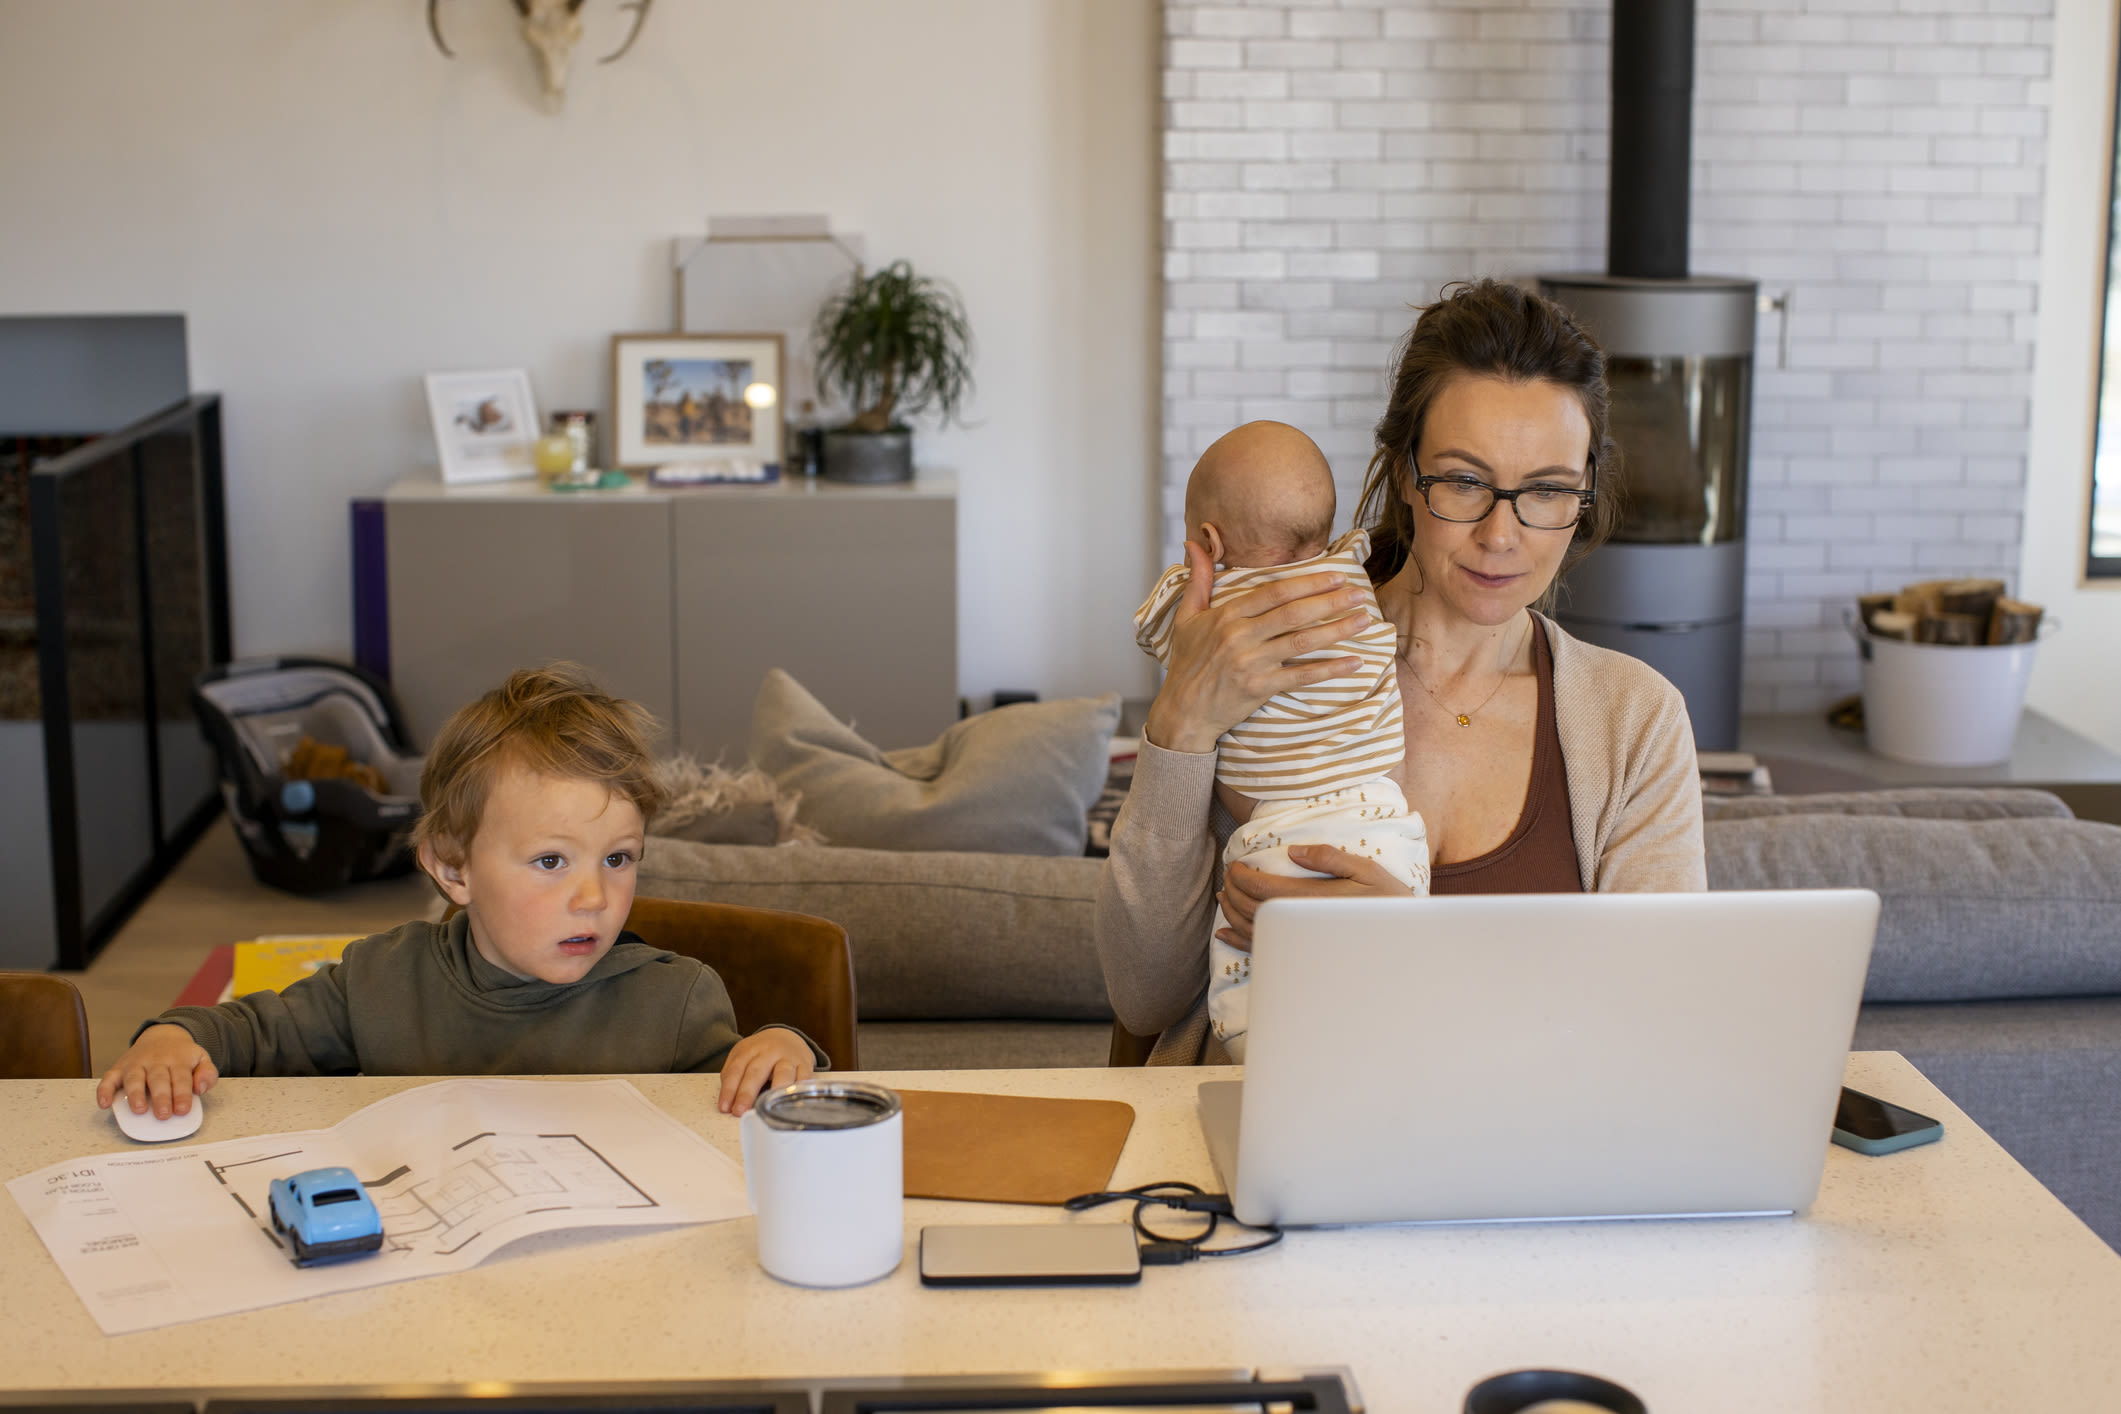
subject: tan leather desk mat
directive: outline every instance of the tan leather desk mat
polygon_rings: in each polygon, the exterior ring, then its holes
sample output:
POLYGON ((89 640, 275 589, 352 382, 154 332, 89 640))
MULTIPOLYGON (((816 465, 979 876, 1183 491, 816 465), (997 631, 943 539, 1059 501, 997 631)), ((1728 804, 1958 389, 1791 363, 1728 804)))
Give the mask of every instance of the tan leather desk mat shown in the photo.
POLYGON ((900 1090, 903 1112, 904 1194, 908 1197, 1031 1204, 1058 1204, 1077 1194, 1104 1190, 1108 1184, 1136 1115, 1131 1105, 1114 1101, 900 1090))

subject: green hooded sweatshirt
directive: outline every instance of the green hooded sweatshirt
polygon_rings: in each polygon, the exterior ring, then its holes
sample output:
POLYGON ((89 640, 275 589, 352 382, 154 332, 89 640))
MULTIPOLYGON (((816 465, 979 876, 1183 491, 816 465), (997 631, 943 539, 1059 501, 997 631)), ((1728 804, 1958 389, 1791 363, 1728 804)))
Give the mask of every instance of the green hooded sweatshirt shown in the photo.
POLYGON ((348 945, 341 960, 277 992, 262 991, 213 1007, 174 1007, 155 1020, 185 1026, 225 1076, 550 1074, 716 1072, 739 1037, 729 996, 718 974, 697 960, 654 948, 626 932, 580 981, 563 985, 516 978, 485 960, 471 943, 467 915, 460 913, 444 923, 413 922, 348 945))

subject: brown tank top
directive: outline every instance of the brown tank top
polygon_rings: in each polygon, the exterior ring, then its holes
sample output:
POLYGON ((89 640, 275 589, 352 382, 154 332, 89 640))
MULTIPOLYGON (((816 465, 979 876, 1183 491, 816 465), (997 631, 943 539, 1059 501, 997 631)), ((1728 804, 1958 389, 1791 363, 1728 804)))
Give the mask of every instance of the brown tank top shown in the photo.
POLYGON ((1431 893, 1437 895, 1568 892, 1583 891, 1573 832, 1565 762, 1561 753, 1555 714, 1551 647, 1544 631, 1534 631, 1535 669, 1537 684, 1537 721, 1532 767, 1521 814, 1511 835, 1493 850, 1472 859, 1432 867, 1431 893))

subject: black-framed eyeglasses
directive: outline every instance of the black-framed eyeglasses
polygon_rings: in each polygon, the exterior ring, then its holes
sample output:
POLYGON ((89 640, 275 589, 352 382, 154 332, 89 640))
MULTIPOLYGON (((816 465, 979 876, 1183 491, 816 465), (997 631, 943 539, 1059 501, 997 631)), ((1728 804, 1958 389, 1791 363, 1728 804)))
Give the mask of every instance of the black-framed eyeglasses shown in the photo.
POLYGON ((1527 528, 1554 530, 1573 528, 1595 502, 1597 493, 1595 456, 1587 461, 1588 488, 1579 490, 1536 483, 1507 491, 1468 475, 1417 475, 1415 485, 1434 517, 1454 523, 1479 523, 1491 515, 1498 501, 1508 501, 1521 524, 1527 528))

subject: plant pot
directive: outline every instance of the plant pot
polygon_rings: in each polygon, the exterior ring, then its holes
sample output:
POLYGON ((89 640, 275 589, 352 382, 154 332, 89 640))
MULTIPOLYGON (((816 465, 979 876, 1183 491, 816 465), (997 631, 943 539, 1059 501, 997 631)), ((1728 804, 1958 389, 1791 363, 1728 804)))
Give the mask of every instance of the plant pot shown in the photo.
POLYGON ((913 480, 912 435, 910 431, 867 433, 838 430, 825 432, 823 476, 831 480, 854 483, 895 483, 913 480))

